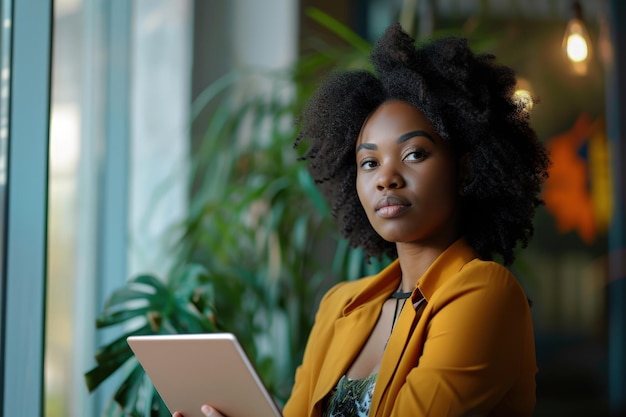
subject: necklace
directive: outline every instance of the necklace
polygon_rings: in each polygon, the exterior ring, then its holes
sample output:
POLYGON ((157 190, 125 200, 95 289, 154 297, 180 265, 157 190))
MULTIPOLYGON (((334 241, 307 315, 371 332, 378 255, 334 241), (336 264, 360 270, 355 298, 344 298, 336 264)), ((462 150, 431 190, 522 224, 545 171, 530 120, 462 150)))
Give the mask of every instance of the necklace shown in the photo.
POLYGON ((390 333, 392 332, 395 326, 395 322, 396 322, 399 310, 401 310, 400 304, 400 300, 402 300, 402 309, 408 298, 410 298, 413 292, 403 292, 399 290, 390 295, 390 298, 396 300, 395 305, 394 312, 391 329, 390 333))
POLYGON ((389 295, 391 296, 389 297, 397 300, 402 299, 406 300, 408 298, 412 295, 412 292, 407 292, 397 291, 389 295))

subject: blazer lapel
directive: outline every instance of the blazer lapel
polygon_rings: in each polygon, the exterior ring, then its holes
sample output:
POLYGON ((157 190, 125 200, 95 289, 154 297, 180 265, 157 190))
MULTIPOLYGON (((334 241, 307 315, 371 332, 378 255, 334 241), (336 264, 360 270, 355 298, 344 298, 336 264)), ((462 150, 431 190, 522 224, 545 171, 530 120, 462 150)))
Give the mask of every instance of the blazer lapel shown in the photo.
POLYGON ((337 320, 335 324, 334 336, 326 354, 326 358, 320 371, 318 382, 314 392, 313 404, 316 404, 323 399, 328 392, 335 386, 341 376, 345 373, 360 351, 376 322, 381 308, 373 305, 366 308, 360 308, 354 311, 350 314, 337 320))
POLYGON ((380 272, 373 281, 351 300, 344 308, 344 315, 336 320, 334 326, 334 333, 321 367, 318 380, 314 392, 311 407, 315 407, 337 383, 340 377, 346 372, 357 356, 365 343, 376 323, 381 312, 382 305, 389 295, 397 287, 400 277, 400 268, 397 260, 380 272))
POLYGON ((388 342, 387 349, 385 350, 377 379, 371 405, 370 414, 372 416, 376 415, 382 399, 390 384, 395 374, 402 357, 418 319, 416 312, 411 302, 406 302, 403 308, 388 342))

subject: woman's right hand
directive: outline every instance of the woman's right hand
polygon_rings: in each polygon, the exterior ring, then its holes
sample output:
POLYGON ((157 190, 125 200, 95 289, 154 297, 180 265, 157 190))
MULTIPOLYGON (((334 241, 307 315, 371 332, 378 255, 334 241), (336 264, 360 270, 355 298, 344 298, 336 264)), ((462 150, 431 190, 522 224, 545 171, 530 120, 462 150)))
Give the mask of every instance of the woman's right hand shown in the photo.
MULTIPOLYGON (((204 404, 201 408, 202 413, 207 417, 224 417, 224 416, 212 407, 208 405, 204 404)), ((173 413, 172 417, 184 417, 182 413, 181 413, 177 411, 173 413)))

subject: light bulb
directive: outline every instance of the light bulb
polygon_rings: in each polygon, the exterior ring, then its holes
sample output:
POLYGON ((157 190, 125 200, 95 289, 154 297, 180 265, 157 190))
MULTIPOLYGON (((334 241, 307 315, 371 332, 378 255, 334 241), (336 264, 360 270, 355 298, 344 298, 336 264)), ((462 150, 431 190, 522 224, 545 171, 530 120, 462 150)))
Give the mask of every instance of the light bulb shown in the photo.
POLYGON ((590 39, 583 21, 582 14, 582 7, 578 1, 573 1, 572 6, 573 16, 567 25, 563 39, 563 49, 568 58, 571 63, 574 73, 578 75, 586 75, 588 71, 588 65, 590 56, 592 51, 590 39))
POLYGON ((568 24, 568 29, 566 32, 565 47, 568 58, 574 62, 581 62, 587 59, 589 55, 588 39, 584 30, 583 24, 579 20, 575 19, 568 24))
POLYGON ((534 101, 531 93, 527 90, 522 89, 518 89, 514 91, 513 98, 514 102, 526 112, 530 112, 534 105, 534 101))
POLYGON ((528 113, 532 110, 535 101, 533 97, 533 88, 528 80, 522 77, 518 77, 512 99, 524 112, 528 113))

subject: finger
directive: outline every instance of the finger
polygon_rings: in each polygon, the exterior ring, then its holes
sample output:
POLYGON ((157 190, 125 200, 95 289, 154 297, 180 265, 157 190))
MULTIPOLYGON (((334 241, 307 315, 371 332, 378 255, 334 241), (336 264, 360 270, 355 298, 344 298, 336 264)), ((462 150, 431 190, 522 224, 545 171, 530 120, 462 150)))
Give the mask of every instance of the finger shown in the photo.
POLYGON ((172 417, 185 417, 179 412, 177 411, 173 413, 172 417))
POLYGON ((201 408, 202 413, 207 417, 224 417, 223 415, 213 408, 208 405, 203 405, 201 408))

